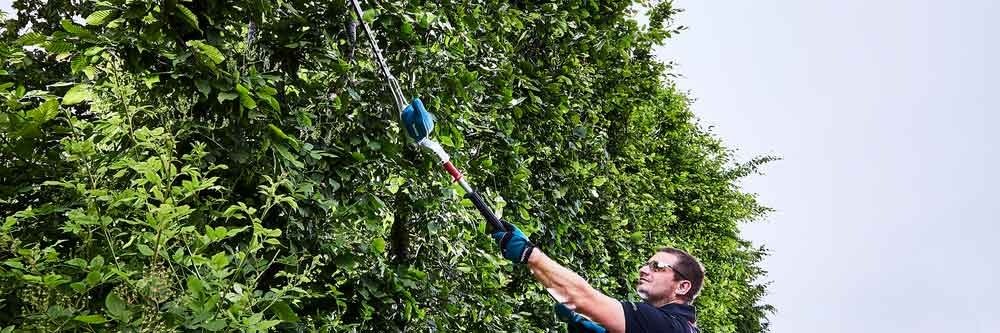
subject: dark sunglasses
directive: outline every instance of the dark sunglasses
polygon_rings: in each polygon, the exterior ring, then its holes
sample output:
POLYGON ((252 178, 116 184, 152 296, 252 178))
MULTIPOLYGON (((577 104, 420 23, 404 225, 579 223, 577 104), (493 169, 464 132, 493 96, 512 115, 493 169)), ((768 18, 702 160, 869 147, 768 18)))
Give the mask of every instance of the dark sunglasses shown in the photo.
POLYGON ((651 260, 643 265, 649 267, 652 271, 657 272, 665 272, 668 268, 672 270, 684 280, 690 280, 686 276, 671 265, 654 260, 651 260))

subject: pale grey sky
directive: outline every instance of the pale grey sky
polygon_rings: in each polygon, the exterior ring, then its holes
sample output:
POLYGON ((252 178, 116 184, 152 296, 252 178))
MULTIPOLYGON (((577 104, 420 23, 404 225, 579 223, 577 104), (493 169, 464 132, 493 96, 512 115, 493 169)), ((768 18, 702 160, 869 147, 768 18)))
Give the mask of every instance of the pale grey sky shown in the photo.
POLYGON ((757 154, 776 154, 785 158, 765 168, 766 174, 744 181, 744 189, 758 193, 764 203, 778 210, 764 222, 743 227, 745 237, 774 250, 764 264, 773 283, 766 300, 779 308, 772 318, 772 332, 997 332, 1000 328, 1000 290, 996 286, 999 233, 995 192, 1000 183, 990 171, 996 164, 1000 102, 995 100, 1000 69, 997 64, 1000 6, 997 1, 868 1, 862 0, 816 1, 786 0, 730 1, 675 0, 675 6, 686 10, 676 20, 689 28, 657 51, 660 59, 678 61, 679 85, 698 99, 693 107, 696 114, 745 159, 757 154))
MULTIPOLYGON (((670 41, 657 53, 662 59, 680 62, 678 84, 699 99, 693 107, 697 115, 744 158, 760 154, 778 154, 785 159, 765 167, 766 175, 753 177, 744 183, 746 190, 759 193, 762 202, 778 210, 767 221, 744 227, 745 236, 773 250, 764 264, 773 283, 766 300, 780 309, 772 318, 773 332, 995 332, 1000 326, 1000 290, 993 281, 1000 272, 995 257, 1000 239, 994 193, 1000 183, 988 170, 996 164, 1000 103, 988 92, 997 90, 1000 20, 1000 6, 993 0, 967 0, 947 2, 888 0, 797 1, 793 0, 724 1, 676 0, 676 6, 687 9, 677 20, 690 28, 670 41)), ((0 8, 9 11, 10 0, 0 0, 0 8)))

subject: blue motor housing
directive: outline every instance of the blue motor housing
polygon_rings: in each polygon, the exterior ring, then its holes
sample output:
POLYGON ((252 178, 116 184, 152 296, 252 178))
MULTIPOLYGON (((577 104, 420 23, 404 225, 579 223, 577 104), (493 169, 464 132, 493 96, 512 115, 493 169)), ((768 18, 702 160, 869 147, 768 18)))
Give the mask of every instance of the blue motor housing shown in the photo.
POLYGON ((433 116, 427 111, 419 98, 414 98, 410 104, 404 109, 400 116, 402 123, 410 137, 417 141, 419 141, 427 137, 433 129, 434 123, 433 116))

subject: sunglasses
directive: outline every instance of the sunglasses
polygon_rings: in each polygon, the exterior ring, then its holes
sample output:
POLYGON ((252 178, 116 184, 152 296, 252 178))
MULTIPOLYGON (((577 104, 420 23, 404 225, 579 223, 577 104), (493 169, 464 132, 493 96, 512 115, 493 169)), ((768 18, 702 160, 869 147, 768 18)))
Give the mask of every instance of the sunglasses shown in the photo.
MULTIPOLYGON (((686 276, 671 265, 654 260, 650 260, 650 261, 644 264, 643 266, 649 267, 652 271, 657 272, 663 272, 668 269, 673 270, 675 274, 676 274, 685 280, 690 280, 686 276)), ((640 270, 642 267, 640 265, 640 270)))

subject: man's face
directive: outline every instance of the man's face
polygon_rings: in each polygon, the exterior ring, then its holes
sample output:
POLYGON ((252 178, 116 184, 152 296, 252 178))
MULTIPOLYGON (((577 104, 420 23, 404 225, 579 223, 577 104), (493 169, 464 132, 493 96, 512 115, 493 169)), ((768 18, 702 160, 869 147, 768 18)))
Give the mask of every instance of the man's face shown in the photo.
MULTIPOLYGON (((675 273, 673 269, 667 268, 658 272, 653 270, 649 265, 645 265, 640 268, 637 289, 639 296, 645 301, 653 303, 666 303, 674 301, 677 298, 676 293, 683 282, 689 286, 690 282, 684 281, 675 281, 675 273)), ((678 259, 675 255, 662 252, 657 252, 648 260, 654 260, 662 264, 668 264, 675 267, 678 259)))

